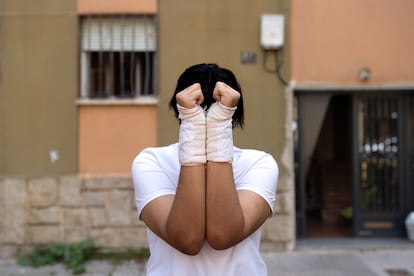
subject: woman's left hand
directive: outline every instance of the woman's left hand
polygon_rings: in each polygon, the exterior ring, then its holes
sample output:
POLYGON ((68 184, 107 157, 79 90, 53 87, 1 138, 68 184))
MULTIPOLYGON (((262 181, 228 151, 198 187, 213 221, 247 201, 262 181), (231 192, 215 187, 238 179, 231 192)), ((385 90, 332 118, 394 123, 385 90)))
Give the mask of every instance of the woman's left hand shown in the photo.
POLYGON ((218 102, 225 106, 229 107, 233 107, 237 106, 238 103, 240 98, 240 93, 228 85, 223 82, 217 82, 216 84, 213 93, 213 98, 218 102))

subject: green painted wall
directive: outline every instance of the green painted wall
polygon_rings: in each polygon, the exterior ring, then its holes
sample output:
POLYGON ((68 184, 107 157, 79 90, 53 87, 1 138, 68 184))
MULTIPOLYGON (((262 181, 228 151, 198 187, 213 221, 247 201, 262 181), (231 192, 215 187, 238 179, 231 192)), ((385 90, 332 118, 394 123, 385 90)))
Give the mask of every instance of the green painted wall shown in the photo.
POLYGON ((77 108, 75 103, 78 89, 78 18, 76 12, 76 1, 70 0, 39 0, 35 1, 17 0, 2 0, 0 7, 0 176, 15 175, 21 176, 52 175, 71 173, 76 173, 77 167, 77 108), (59 158, 56 162, 52 162, 49 154, 50 150, 57 150, 59 158))
MULTIPOLYGON (((177 141, 178 134, 177 130, 178 122, 174 119, 172 111, 168 109, 168 104, 179 75, 187 67, 194 64, 204 62, 213 62, 233 70, 240 82, 244 93, 246 125, 244 131, 236 130, 235 135, 235 144, 241 147, 262 149, 277 157, 281 155, 286 145, 287 117, 289 97, 286 96, 285 88, 274 73, 267 73, 263 67, 264 53, 259 43, 260 31, 260 15, 267 13, 281 13, 286 15, 285 44, 283 48, 284 62, 284 71, 287 78, 290 70, 289 65, 289 1, 275 0, 256 1, 240 0, 202 0, 198 1, 188 0, 159 1, 159 54, 158 58, 159 96, 159 104, 158 141, 159 145, 165 145, 177 141), (251 51, 257 54, 257 60, 255 64, 241 64, 240 55, 241 51, 251 51)), ((272 52, 268 54, 268 67, 273 67, 275 58, 272 52)))

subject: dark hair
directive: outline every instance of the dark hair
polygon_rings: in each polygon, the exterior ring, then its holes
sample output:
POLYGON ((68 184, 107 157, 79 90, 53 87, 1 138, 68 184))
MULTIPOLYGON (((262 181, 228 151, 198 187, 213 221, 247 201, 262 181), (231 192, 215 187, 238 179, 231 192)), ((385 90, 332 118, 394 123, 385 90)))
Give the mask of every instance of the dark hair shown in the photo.
POLYGON ((176 116, 178 119, 178 112, 176 102, 176 94, 195 83, 200 83, 204 99, 201 107, 208 109, 215 100, 213 97, 213 92, 216 82, 220 81, 225 83, 240 93, 240 98, 235 112, 233 116, 233 127, 239 126, 243 129, 244 121, 244 113, 242 91, 240 86, 233 72, 227 69, 219 67, 217 64, 208 64, 205 63, 194 65, 186 69, 179 77, 177 83, 174 93, 169 103, 170 108, 174 110, 176 116))

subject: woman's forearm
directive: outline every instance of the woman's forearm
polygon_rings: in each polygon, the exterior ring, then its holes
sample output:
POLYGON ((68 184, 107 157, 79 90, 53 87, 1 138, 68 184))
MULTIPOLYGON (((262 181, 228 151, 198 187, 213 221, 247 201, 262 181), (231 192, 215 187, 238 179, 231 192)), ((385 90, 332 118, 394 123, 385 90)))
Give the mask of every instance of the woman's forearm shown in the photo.
POLYGON ((166 234, 170 243, 176 248, 186 254, 194 255, 198 253, 204 243, 205 237, 206 214, 205 207, 206 206, 205 199, 205 184, 206 174, 204 165, 197 166, 182 166, 176 194, 168 218, 166 226, 166 234))
POLYGON ((207 168, 206 207, 207 214, 206 219, 206 237, 210 245, 216 249, 224 249, 232 246, 240 242, 241 237, 244 230, 244 219, 241 206, 235 186, 232 169, 232 165, 228 163, 211 162, 207 162, 207 168))

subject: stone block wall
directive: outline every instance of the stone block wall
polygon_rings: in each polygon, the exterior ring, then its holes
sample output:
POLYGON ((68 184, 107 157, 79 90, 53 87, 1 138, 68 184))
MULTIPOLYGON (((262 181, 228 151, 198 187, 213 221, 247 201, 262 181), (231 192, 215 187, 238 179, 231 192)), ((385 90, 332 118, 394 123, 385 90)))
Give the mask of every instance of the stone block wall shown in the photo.
POLYGON ((290 183, 292 183, 291 178, 289 178, 287 174, 280 174, 277 190, 275 210, 275 215, 266 221, 263 227, 262 238, 262 243, 261 247, 262 251, 290 251, 294 250, 295 244, 295 217, 294 196, 294 192, 290 183))
MULTIPOLYGON (((22 253, 31 248, 41 245, 59 242, 69 243, 81 241, 92 237, 97 239, 97 245, 102 248, 114 249, 147 247, 145 225, 138 220, 134 199, 133 183, 130 177, 123 177, 81 178, 77 176, 65 176, 63 177, 50 177, 25 179, 21 178, 0 178, 0 258, 12 257, 22 253)), ((290 189, 280 181, 278 189, 276 209, 276 216, 266 222, 263 229, 263 239, 266 243, 265 250, 288 250, 293 248, 293 203, 290 189)))
POLYGON ((66 177, 24 179, 14 178, 0 179, 0 257, 8 257, 17 255, 23 250, 40 245, 59 242, 71 243, 87 239, 91 237, 97 237, 97 245, 103 248, 112 248, 147 247, 145 227, 143 223, 138 220, 134 199, 132 179, 128 177, 108 178, 80 178, 76 176, 64 176, 66 177))

